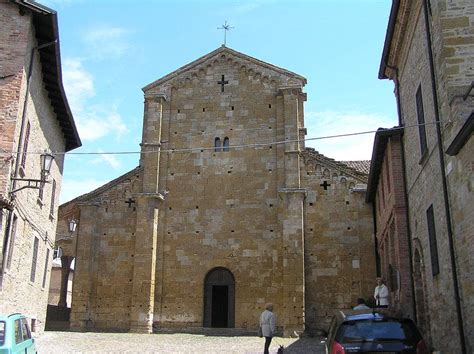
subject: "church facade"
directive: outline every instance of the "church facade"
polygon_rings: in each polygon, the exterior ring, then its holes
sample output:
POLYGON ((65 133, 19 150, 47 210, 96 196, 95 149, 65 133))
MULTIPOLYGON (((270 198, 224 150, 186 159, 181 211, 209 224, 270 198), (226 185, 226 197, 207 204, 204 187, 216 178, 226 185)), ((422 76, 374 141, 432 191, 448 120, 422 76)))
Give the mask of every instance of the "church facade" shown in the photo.
POLYGON ((286 335, 325 328, 335 309, 351 308, 358 297, 371 298, 376 273, 372 210, 365 197, 369 161, 337 162, 305 146, 304 103, 306 78, 223 46, 143 88, 145 103, 140 163, 137 168, 91 192, 62 205, 59 211, 58 234, 73 217, 79 224, 71 238, 57 240, 65 255, 76 258, 71 313, 71 329, 150 332, 154 329, 231 328, 243 331, 257 329, 259 315, 268 301, 274 303, 279 329, 286 335))

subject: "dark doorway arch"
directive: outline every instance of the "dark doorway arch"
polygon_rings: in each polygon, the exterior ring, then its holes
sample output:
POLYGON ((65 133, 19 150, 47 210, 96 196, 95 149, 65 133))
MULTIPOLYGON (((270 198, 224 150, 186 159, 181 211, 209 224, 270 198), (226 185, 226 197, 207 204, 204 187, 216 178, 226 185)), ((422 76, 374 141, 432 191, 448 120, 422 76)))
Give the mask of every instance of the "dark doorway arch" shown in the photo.
POLYGON ((203 327, 226 328, 233 328, 235 321, 235 282, 233 274, 227 269, 220 266, 209 271, 206 276, 204 282, 204 318, 203 327))

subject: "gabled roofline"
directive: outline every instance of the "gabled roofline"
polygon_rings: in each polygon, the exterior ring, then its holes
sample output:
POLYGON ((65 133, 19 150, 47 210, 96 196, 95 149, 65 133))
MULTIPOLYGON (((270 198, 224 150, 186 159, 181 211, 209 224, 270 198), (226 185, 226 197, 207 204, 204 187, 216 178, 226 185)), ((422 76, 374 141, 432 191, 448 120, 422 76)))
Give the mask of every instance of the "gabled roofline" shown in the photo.
POLYGON ((319 161, 328 165, 328 166, 337 170, 342 171, 351 177, 358 180, 363 183, 366 183, 367 174, 356 169, 350 166, 343 161, 338 161, 328 157, 318 152, 313 148, 306 147, 303 153, 307 154, 307 155, 312 157, 319 161))
POLYGON ((366 198, 366 202, 373 202, 376 194, 379 178, 382 166, 384 160, 386 147, 388 142, 388 139, 395 136, 402 135, 404 131, 404 127, 399 126, 391 129, 380 128, 376 131, 373 148, 369 175, 368 180, 366 198))
POLYGON ((201 64, 207 60, 221 53, 226 52, 245 60, 251 61, 257 64, 280 73, 284 75, 302 80, 305 85, 307 82, 306 78, 300 75, 266 62, 260 60, 237 51, 223 45, 222 46, 207 54, 179 68, 165 76, 149 84, 141 89, 145 92, 172 79, 176 77, 180 74, 193 68, 201 64))
POLYGON ((30 10, 32 14, 33 23, 35 30, 36 38, 39 46, 43 44, 55 41, 54 44, 46 46, 39 51, 44 86, 48 93, 48 96, 64 136, 66 142, 65 151, 69 151, 79 147, 82 145, 67 99, 62 80, 62 76, 57 12, 32 0, 9 0, 22 8, 30 10))
POLYGON ((73 203, 83 202, 88 200, 94 197, 115 186, 125 180, 131 177, 140 172, 144 169, 142 166, 138 166, 133 169, 105 184, 97 188, 92 191, 79 196, 71 200, 60 205, 59 208, 63 209, 73 203))
POLYGON ((396 22, 400 6, 400 0, 393 0, 392 3, 386 34, 379 71, 378 76, 379 79, 385 79, 389 78, 384 74, 388 64, 388 60, 390 53, 393 36, 396 22))

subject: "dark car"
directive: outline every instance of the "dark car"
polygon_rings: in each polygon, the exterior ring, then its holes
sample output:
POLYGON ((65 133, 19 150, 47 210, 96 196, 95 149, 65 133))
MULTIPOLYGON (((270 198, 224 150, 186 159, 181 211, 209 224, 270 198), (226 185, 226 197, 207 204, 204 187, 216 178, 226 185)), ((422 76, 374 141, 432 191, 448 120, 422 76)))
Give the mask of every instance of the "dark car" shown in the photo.
POLYGON ((404 353, 429 354, 427 346, 415 324, 410 319, 402 318, 394 318, 379 312, 359 311, 339 311, 333 319, 325 342, 326 350, 326 354, 367 353, 404 353))

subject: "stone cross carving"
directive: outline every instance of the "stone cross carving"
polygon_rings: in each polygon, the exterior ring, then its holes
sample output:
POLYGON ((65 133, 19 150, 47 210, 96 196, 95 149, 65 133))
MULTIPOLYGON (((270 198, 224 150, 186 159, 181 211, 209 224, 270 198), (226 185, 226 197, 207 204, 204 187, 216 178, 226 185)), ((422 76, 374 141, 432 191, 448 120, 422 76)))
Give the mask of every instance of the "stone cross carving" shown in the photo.
POLYGON ((319 185, 325 188, 323 189, 326 190, 328 189, 326 188, 332 185, 328 183, 327 183, 326 179, 322 184, 319 185))
POLYGON ((229 81, 228 80, 224 80, 224 75, 221 76, 221 81, 216 82, 221 85, 221 92, 224 92, 224 85, 229 83, 229 81))
POLYGON ((130 208, 132 204, 136 203, 134 202, 136 201, 131 198, 130 198, 126 201, 124 202, 129 205, 127 206, 130 208))

